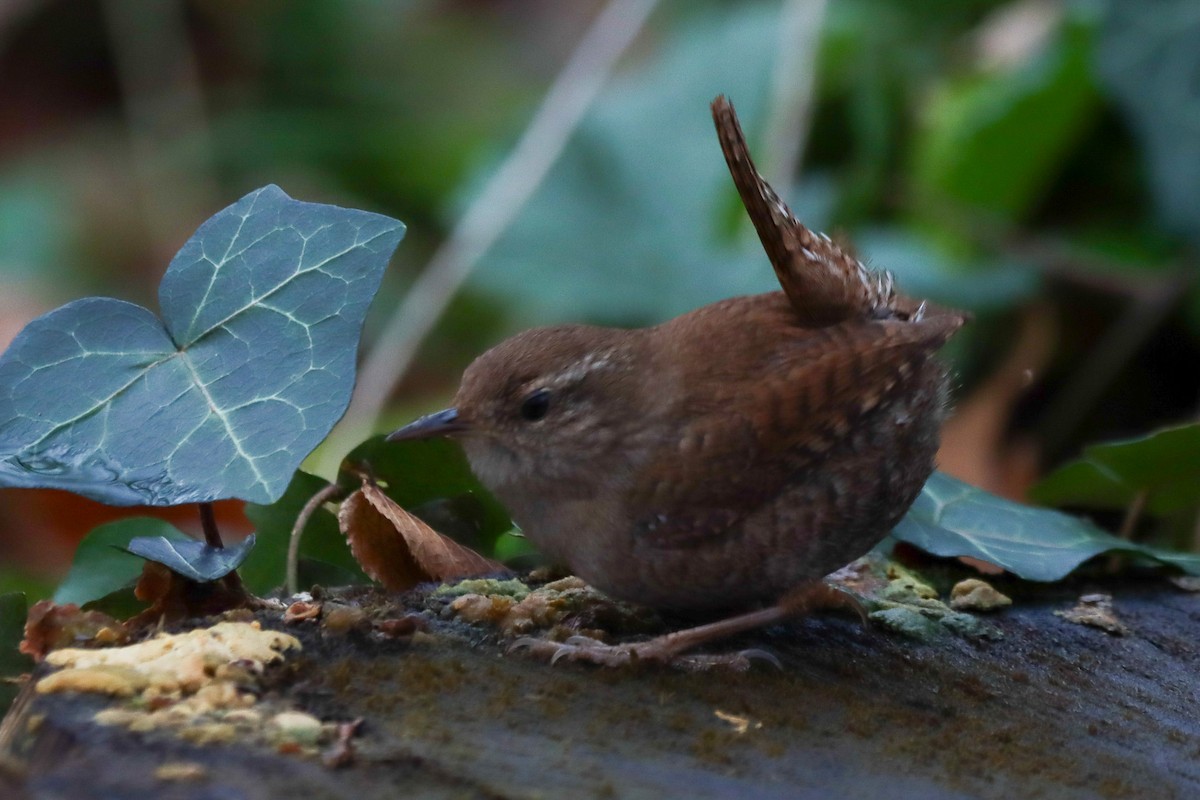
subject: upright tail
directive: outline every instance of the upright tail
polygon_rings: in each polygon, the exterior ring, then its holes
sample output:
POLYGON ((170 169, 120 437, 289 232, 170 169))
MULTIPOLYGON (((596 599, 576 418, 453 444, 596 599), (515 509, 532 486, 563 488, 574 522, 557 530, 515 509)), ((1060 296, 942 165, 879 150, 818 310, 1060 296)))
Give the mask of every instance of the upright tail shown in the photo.
POLYGON ((826 235, 812 232, 797 220, 787 206, 758 172, 750 156, 744 135, 732 104, 723 96, 718 96, 710 106, 724 156, 735 184, 783 289, 802 321, 807 325, 824 326, 855 318, 881 318, 893 316, 898 310, 892 275, 887 272, 875 273, 840 248, 826 235))

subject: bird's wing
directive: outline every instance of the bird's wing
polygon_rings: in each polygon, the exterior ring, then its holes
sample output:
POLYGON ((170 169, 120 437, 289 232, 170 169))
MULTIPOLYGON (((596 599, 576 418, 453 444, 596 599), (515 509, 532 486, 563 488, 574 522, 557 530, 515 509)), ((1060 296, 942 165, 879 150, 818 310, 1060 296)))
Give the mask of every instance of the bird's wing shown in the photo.
MULTIPOLYGON (((928 360, 963 322, 961 314, 947 313, 912 321, 899 319, 849 323, 816 329, 790 328, 778 332, 779 346, 756 365, 733 365, 731 369, 758 369, 758 380, 728 380, 713 347, 705 376, 694 376, 685 400, 671 412, 680 423, 633 480, 629 507, 646 510, 635 522, 638 539, 653 547, 680 547, 721 535, 809 470, 814 470, 858 424, 886 424, 870 417, 885 407, 890 396, 907 396, 915 390, 912 381, 930 381, 928 360)), ((695 362, 705 364, 702 354, 693 352, 695 362)))

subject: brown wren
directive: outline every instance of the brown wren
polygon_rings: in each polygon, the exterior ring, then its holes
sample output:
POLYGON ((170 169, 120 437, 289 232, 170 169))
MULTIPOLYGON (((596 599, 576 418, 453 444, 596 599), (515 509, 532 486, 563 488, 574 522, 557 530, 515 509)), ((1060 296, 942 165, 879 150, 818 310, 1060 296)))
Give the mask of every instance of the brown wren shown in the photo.
POLYGON ((948 375, 934 354, 964 322, 966 315, 909 299, 895 292, 890 274, 873 272, 831 240, 804 227, 754 168, 734 109, 723 96, 711 104, 718 137, 735 183, 783 290, 719 301, 650 328, 626 330, 570 324, 525 331, 490 349, 467 368, 451 409, 426 416, 391 434, 390 440, 449 434, 459 439, 473 469, 538 549, 612 597, 666 610, 713 613, 794 598, 698 637, 677 633, 641 645, 547 644, 547 653, 616 664, 633 657, 669 659, 695 643, 793 614, 807 602, 794 593, 865 553, 886 535, 906 512, 932 471, 947 400, 948 375))

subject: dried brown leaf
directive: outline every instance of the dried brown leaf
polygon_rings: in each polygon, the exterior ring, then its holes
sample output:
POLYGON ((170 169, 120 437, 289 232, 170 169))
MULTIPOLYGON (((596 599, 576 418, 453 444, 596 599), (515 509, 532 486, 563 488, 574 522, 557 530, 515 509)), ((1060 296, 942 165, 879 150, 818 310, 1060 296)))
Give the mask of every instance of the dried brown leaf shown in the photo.
POLYGON ((74 604, 57 605, 49 600, 41 600, 33 605, 28 612, 25 628, 25 637, 19 647, 20 652, 30 656, 39 663, 50 651, 64 647, 94 644, 106 645, 123 642, 127 637, 126 630, 120 622, 99 611, 84 611, 74 604))
POLYGON ((398 505, 373 483, 364 482, 364 486, 342 503, 338 516, 341 529, 348 539, 353 555, 369 576, 391 591, 403 591, 425 581, 439 581, 484 575, 505 571, 503 565, 489 559, 439 533, 398 505))
POLYGON ((1044 371, 1054 352, 1058 338, 1054 318, 1046 307, 1036 306, 1025 313, 1017 340, 1012 349, 991 375, 978 386, 972 394, 958 402, 952 416, 943 427, 937 460, 940 470, 959 479, 1009 499, 1022 500, 1028 488, 1038 477, 1039 449, 1031 437, 1011 434, 1012 422, 1017 406, 1044 371))
POLYGON ((198 583, 173 572, 164 565, 147 560, 143 565, 143 572, 134 590, 135 598, 150 604, 148 608, 126 622, 127 630, 134 631, 146 626, 179 621, 186 618, 222 613, 238 608, 253 609, 261 606, 261 601, 246 591, 236 571, 229 573, 217 581, 198 583))

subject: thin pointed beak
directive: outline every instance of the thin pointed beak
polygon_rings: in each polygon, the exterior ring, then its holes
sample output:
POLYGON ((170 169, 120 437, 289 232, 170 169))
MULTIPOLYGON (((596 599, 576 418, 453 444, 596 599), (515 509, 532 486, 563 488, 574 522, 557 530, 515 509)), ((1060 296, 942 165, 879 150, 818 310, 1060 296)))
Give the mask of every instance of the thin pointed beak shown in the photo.
POLYGON ((458 411, 454 408, 448 408, 422 417, 398 429, 387 436, 385 440, 390 442, 419 439, 450 435, 466 431, 468 427, 465 423, 459 420, 458 411))

